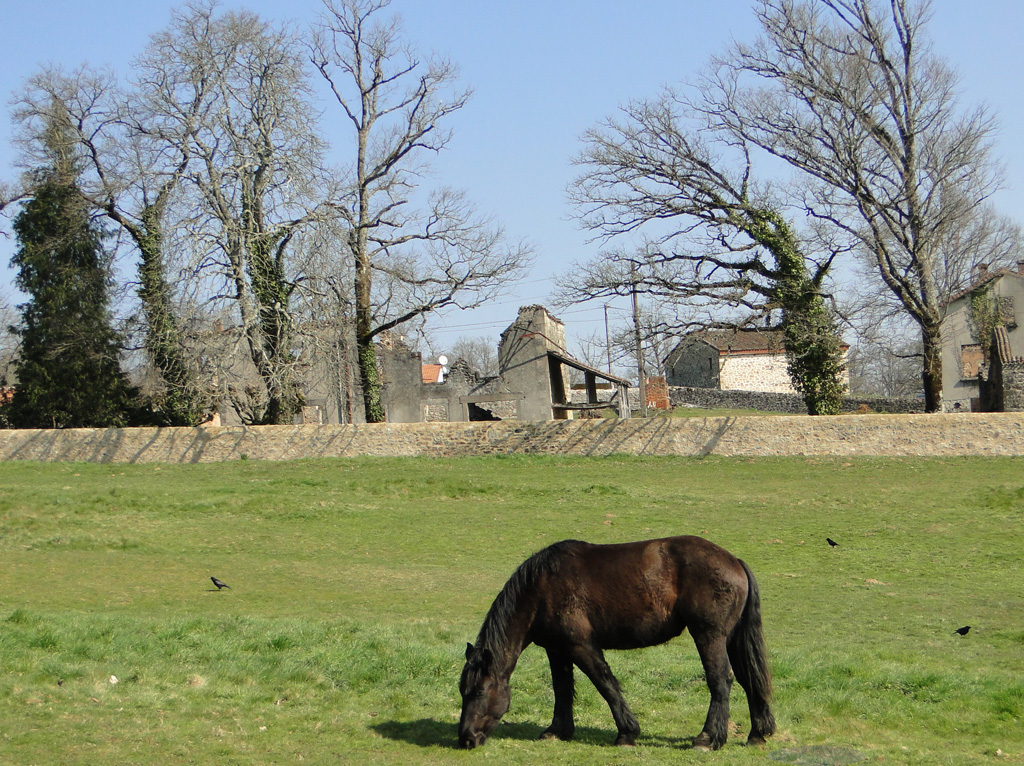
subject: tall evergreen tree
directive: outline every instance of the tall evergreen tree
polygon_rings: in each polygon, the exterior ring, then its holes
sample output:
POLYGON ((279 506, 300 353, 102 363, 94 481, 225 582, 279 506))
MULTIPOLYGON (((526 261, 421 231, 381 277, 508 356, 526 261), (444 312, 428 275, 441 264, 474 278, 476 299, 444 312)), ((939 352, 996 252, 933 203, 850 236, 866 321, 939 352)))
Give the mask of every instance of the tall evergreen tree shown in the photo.
POLYGON ((11 260, 18 273, 16 284, 30 299, 19 307, 22 322, 13 330, 21 337, 20 354, 15 366, 17 384, 9 415, 13 426, 46 428, 123 426, 130 424, 137 409, 137 394, 120 367, 121 339, 110 324, 109 282, 102 231, 93 221, 77 184, 78 170, 67 122, 54 117, 43 138, 48 163, 34 172, 31 197, 12 224, 20 247, 11 260))

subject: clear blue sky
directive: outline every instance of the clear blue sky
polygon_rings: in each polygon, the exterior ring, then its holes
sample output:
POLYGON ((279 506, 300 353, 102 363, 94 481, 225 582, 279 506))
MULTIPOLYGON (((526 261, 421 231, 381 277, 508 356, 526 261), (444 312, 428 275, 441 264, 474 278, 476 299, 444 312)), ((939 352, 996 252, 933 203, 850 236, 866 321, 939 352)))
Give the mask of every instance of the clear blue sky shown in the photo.
MULTIPOLYGON (((483 211, 493 214, 513 237, 531 240, 538 256, 533 273, 502 302, 472 313, 452 313, 433 323, 439 351, 461 334, 494 338, 512 321, 519 305, 546 302, 552 275, 600 251, 572 221, 564 190, 575 174, 570 161, 580 148, 579 135, 629 99, 654 95, 660 87, 691 76, 732 37, 750 40, 756 32, 749 0, 517 0, 394 0, 392 8, 404 18, 407 38, 420 49, 445 53, 460 67, 463 81, 475 90, 469 106, 453 117, 454 142, 435 165, 437 183, 464 189, 483 211)), ((176 3, 168 0, 106 0, 100 3, 66 0, 6 1, 0 14, 0 92, 9 97, 40 64, 109 66, 123 74, 152 34, 165 26, 176 3)), ((1019 219, 1024 211, 1024 87, 1024 4, 1018 0, 935 0, 931 33, 936 49, 962 73, 964 102, 984 102, 1001 118, 996 150, 1006 164, 1009 189, 996 200, 1001 211, 1019 219)), ((320 11, 320 0, 253 0, 243 3, 229 0, 223 8, 245 7, 268 17, 307 22, 320 11)), ((558 311, 572 338, 604 327, 601 305, 558 311)), ((15 179, 10 118, 0 119, 0 178, 15 179)), ((6 266, 14 249, 12 239, 0 239, 0 298, 17 301, 6 266)), ((625 302, 613 306, 613 319, 626 320, 625 302)))

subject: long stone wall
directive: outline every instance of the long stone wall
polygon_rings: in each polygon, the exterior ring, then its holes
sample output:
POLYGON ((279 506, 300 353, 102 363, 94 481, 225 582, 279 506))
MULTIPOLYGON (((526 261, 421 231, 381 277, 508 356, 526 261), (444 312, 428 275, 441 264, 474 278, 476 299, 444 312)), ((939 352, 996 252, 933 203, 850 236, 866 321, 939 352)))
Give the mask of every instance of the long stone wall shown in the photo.
MULTIPOLYGON (((777 393, 757 391, 723 390, 712 388, 669 386, 670 401, 673 406, 688 405, 703 408, 749 409, 768 412, 780 412, 806 415, 807 407, 801 395, 793 393, 777 393)), ((891 414, 923 413, 924 405, 923 400, 903 398, 881 397, 861 397, 847 396, 843 399, 842 412, 852 413, 864 409, 874 413, 891 414)))
POLYGON ((635 455, 820 456, 890 455, 895 456, 1024 455, 1024 413, 978 413, 974 414, 802 416, 719 418, 667 418, 533 422, 500 421, 496 422, 139 429, 0 431, 0 460, 81 461, 100 463, 188 463, 239 460, 288 460, 313 457, 390 456, 458 456, 529 453, 588 455, 631 454, 635 455))

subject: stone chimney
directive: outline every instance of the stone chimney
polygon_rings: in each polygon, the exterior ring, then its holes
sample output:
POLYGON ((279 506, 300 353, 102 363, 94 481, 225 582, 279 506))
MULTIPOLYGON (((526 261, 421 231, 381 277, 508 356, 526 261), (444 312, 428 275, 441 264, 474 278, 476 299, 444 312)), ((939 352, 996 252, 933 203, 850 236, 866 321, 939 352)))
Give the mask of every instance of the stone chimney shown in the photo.
POLYGON ((566 344, 564 323, 548 311, 545 307, 538 305, 520 307, 517 320, 502 333, 500 345, 504 345, 509 341, 519 342, 523 337, 534 338, 541 343, 546 350, 554 350, 566 355, 565 342, 566 344))
POLYGON ((568 378, 561 375, 561 365, 553 365, 549 358, 549 351, 565 355, 565 325, 542 306, 532 305, 519 308, 517 319, 502 333, 498 351, 499 372, 504 390, 520 395, 516 413, 517 419, 546 421, 553 419, 552 402, 564 403, 569 401, 568 378))

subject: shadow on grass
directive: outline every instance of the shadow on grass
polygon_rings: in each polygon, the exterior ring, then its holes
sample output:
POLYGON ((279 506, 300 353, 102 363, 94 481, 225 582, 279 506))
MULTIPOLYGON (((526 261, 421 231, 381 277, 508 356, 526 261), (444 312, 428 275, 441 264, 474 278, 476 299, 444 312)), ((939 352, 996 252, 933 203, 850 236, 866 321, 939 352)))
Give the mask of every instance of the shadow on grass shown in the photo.
MULTIPOLYGON (((384 738, 423 747, 456 747, 457 725, 452 722, 443 722, 430 718, 413 721, 383 721, 370 727, 384 738)), ((491 739, 496 740, 504 739, 524 741, 539 740, 543 727, 533 724, 509 723, 500 725, 492 734, 491 739)), ((615 730, 589 727, 577 727, 573 742, 580 744, 612 747, 615 737, 615 730)), ((684 749, 690 749, 696 737, 669 737, 641 735, 638 743, 646 747, 684 749)))
POLYGON ((414 721, 384 721, 374 724, 370 728, 381 736, 387 739, 404 742, 423 747, 456 747, 457 725, 447 722, 443 722, 432 719, 421 719, 414 721))

